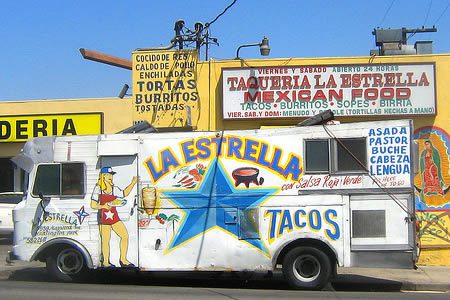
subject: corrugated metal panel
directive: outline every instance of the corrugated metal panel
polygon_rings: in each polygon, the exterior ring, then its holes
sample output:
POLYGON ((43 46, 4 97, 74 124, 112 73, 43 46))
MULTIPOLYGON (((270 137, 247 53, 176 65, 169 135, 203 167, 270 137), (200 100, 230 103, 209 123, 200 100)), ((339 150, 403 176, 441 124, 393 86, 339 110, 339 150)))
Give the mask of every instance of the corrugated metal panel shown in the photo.
POLYGON ((97 165, 98 161, 97 152, 97 140, 81 141, 77 141, 59 141, 55 143, 55 161, 77 161, 86 163, 87 183, 86 190, 91 192, 95 185, 98 175, 97 165))
POLYGON ((68 143, 66 142, 55 142, 54 145, 54 160, 57 161, 64 161, 67 159, 68 147, 68 143))
POLYGON ((138 149, 136 141, 130 140, 112 140, 114 141, 107 140, 103 140, 98 142, 98 156, 117 156, 130 155, 134 155, 138 153, 138 149))

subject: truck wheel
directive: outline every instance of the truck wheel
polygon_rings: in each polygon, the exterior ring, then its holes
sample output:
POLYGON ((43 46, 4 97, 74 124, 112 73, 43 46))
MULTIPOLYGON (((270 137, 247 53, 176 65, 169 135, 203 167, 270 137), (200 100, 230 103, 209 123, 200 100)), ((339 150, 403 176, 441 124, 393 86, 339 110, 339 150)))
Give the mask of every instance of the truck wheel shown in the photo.
POLYGON ((283 259, 282 268, 283 274, 291 287, 298 289, 322 289, 328 282, 332 271, 330 260, 328 256, 325 253, 318 249, 313 247, 298 247, 289 251, 283 259))
POLYGON ((47 257, 46 264, 47 270, 51 277, 52 277, 58 281, 65 282, 71 282, 80 281, 87 273, 87 269, 83 255, 77 249, 70 247, 65 247, 57 250, 47 257))

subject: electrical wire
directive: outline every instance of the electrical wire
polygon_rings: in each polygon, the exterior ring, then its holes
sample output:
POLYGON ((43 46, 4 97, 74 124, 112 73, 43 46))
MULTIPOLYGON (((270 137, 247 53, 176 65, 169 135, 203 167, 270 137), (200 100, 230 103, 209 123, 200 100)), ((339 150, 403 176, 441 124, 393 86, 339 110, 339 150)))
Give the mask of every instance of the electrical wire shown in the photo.
MULTIPOLYGON (((425 19, 423 25, 424 28, 428 19, 432 4, 432 0, 430 0, 430 3, 428 7, 425 19)), ((416 34, 418 29, 417 29, 409 35, 406 40, 407 41, 416 34)))
POLYGON ((434 23, 435 26, 438 22, 443 16, 447 10, 450 6, 450 0, 447 5, 439 17, 438 17, 434 23))
POLYGON ((219 18, 225 14, 227 10, 233 6, 237 1, 238 0, 233 0, 231 4, 230 4, 219 14, 211 21, 205 24, 205 27, 208 27, 218 20, 219 18))
POLYGON ((408 216, 408 219, 412 221, 416 219, 414 212, 411 212, 406 205, 405 205, 393 194, 383 184, 379 179, 372 175, 370 171, 342 142, 339 138, 337 138, 334 134, 328 127, 326 124, 323 124, 323 127, 326 133, 342 147, 367 173, 368 175, 378 187, 390 197, 408 216))
POLYGON ((230 9, 238 0, 233 0, 229 5, 210 22, 206 23, 204 27, 200 29, 192 30, 185 26, 184 27, 184 22, 180 30, 180 35, 177 37, 184 47, 190 47, 194 43, 200 43, 200 45, 206 45, 206 61, 208 58, 208 49, 211 39, 212 43, 217 44, 217 39, 209 37, 210 26, 214 23, 230 9))
POLYGON ((409 41, 410 38, 414 36, 417 32, 418 29, 417 29, 409 35, 406 39, 406 41, 409 41))
POLYGON ((386 18, 393 5, 395 1, 396 0, 392 0, 383 17, 380 23, 379 24, 380 27, 386 18))
POLYGON ((433 1, 431 0, 430 1, 426 15, 423 25, 425 28, 426 23, 428 20, 429 15, 432 5, 433 1))

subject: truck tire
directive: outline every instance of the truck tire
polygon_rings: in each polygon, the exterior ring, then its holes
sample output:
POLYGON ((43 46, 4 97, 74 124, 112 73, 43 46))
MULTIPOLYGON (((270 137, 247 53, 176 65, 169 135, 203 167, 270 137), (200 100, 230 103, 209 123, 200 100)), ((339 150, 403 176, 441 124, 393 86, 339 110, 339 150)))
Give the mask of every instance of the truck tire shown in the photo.
POLYGON ((285 278, 290 286, 296 289, 310 289, 315 290, 322 289, 328 282, 330 278, 332 270, 330 259, 324 252, 314 247, 296 247, 289 251, 284 258, 282 264, 282 271, 285 278))
POLYGON ((76 282, 80 281, 86 277, 87 273, 87 268, 83 254, 78 250, 69 246, 65 247, 59 248, 54 251, 48 256, 47 255, 46 264, 47 270, 50 276, 56 280, 62 282, 76 282))

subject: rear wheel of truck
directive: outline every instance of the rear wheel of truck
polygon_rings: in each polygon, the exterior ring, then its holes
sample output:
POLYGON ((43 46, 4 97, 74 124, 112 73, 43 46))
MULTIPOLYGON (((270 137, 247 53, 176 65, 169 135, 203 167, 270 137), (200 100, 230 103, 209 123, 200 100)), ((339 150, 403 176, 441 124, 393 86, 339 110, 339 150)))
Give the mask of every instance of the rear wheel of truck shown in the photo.
POLYGON ((65 282, 74 282, 82 280, 87 274, 87 269, 84 257, 80 251, 72 247, 62 247, 64 248, 59 248, 54 251, 47 257, 46 264, 47 270, 50 276, 58 281, 65 282))
POLYGON ((291 287, 298 289, 315 289, 313 290, 321 289, 328 283, 332 270, 330 259, 324 252, 319 249, 312 247, 296 247, 289 251, 283 259, 282 266, 283 275, 291 287))

